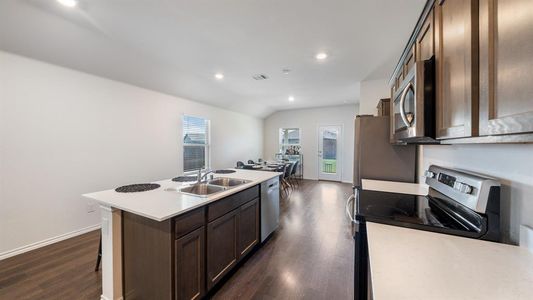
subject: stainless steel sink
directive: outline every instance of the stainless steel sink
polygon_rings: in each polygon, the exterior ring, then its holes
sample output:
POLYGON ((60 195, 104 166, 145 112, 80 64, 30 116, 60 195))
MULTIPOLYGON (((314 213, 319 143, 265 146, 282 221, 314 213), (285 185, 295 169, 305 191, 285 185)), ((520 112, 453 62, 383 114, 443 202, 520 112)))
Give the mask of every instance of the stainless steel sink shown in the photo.
POLYGON ((207 197, 213 194, 224 191, 237 186, 251 182, 250 180, 246 180, 233 178, 229 178, 219 177, 211 180, 207 182, 197 183, 192 185, 181 187, 174 187, 165 189, 165 191, 173 192, 177 192, 189 195, 201 197, 207 197))
POLYGON ((199 183, 201 184, 196 184, 180 188, 167 188, 166 191, 178 192, 195 196, 204 197, 206 197, 212 194, 219 192, 221 192, 227 189, 226 187, 207 184, 205 183, 199 183))
POLYGON ((212 180, 208 181, 208 184, 216 186, 228 187, 232 187, 244 184, 250 182, 249 180, 237 179, 233 178, 229 178, 219 177, 221 178, 216 178, 212 180))

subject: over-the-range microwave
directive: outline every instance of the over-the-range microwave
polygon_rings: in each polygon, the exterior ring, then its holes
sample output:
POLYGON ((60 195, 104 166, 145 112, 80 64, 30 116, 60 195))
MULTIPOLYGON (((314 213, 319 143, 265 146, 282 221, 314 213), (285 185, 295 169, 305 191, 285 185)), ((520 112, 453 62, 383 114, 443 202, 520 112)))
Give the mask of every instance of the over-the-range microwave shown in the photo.
POLYGON ((435 114, 435 60, 433 56, 431 59, 422 61, 415 62, 413 66, 397 90, 393 95, 393 100, 391 104, 392 118, 391 122, 392 130, 392 137, 395 141, 407 143, 439 143, 435 138, 435 130, 436 125, 435 114))

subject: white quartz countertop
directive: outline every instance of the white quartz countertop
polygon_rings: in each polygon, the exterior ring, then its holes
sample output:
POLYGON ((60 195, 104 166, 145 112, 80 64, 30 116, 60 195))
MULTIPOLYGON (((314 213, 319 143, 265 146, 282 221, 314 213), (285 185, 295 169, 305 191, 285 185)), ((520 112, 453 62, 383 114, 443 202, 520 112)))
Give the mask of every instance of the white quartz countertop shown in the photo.
POLYGON ((260 171, 236 169, 236 173, 224 174, 214 174, 214 178, 225 177, 250 180, 250 182, 229 189, 221 192, 215 193, 207 197, 201 197, 188 195, 173 191, 164 191, 168 188, 181 187, 192 184, 187 183, 173 182, 171 179, 153 182, 162 185, 157 189, 148 191, 133 193, 117 193, 114 189, 91 193, 82 195, 83 197, 97 201, 101 204, 136 214, 158 221, 162 221, 202 206, 253 186, 283 174, 276 172, 260 171))
POLYGON ((424 184, 409 183, 388 181, 362 179, 362 189, 365 190, 377 191, 395 193, 407 194, 424 196, 428 194, 428 185, 424 184))
POLYGON ((394 299, 430 299, 434 300, 447 299, 533 299, 533 253, 521 247, 424 231, 374 223, 367 222, 367 230, 373 298, 377 300, 394 299))

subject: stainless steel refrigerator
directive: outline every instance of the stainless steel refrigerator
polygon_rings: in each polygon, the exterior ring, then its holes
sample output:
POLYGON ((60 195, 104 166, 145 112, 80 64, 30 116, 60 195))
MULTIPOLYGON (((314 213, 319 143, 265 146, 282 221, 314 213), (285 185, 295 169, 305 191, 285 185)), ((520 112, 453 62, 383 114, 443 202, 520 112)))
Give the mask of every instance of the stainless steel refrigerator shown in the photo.
POLYGON ((361 246, 365 244, 360 241, 364 236, 364 225, 360 226, 357 219, 359 196, 359 190, 361 186, 361 179, 370 179, 403 182, 416 182, 416 172, 417 150, 415 145, 394 145, 390 143, 390 117, 356 116, 355 121, 354 172, 353 187, 354 192, 346 202, 346 211, 350 222, 355 243, 355 259, 354 292, 355 299, 367 299, 367 291, 371 290, 366 287, 372 283, 367 282, 367 274, 362 274, 366 267, 361 265, 369 263, 360 258, 365 257, 367 249, 361 246))
POLYGON ((393 181, 406 182, 414 182, 416 174, 416 145, 392 145, 390 142, 390 117, 386 116, 380 117, 365 115, 355 117, 354 177, 353 178, 353 184, 356 188, 361 186, 361 179, 369 179, 393 181))

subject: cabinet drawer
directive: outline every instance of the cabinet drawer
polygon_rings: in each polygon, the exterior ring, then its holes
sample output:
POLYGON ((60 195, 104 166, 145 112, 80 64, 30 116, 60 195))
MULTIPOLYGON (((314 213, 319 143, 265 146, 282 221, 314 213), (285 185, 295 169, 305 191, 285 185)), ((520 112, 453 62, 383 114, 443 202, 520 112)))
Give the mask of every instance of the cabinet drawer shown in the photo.
POLYGON ((175 218, 175 229, 176 239, 204 225, 205 223, 205 207, 200 207, 202 208, 197 209, 175 218))
POLYGON ((259 197, 259 186, 257 185, 255 186, 227 197, 219 200, 208 206, 208 220, 209 222, 235 209, 239 207, 245 203, 259 197))

